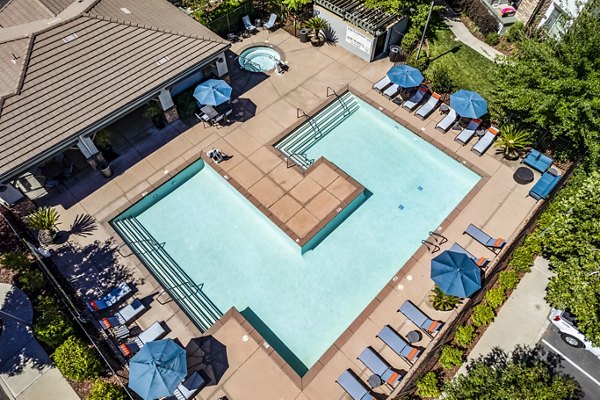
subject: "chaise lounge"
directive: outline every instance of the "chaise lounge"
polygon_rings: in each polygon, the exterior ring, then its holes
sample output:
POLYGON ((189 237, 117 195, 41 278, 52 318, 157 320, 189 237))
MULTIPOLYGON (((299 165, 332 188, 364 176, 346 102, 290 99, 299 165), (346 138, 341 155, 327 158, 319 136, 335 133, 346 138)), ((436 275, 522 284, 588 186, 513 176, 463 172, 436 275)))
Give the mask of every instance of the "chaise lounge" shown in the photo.
POLYGON ((480 243, 491 250, 495 252, 498 250, 503 248, 506 243, 504 239, 500 238, 493 238, 471 223, 464 232, 463 234, 467 234, 480 243))
POLYGON ((539 151, 535 149, 531 149, 522 162, 523 163, 535 169, 541 173, 543 173, 547 171, 553 163, 553 159, 543 154, 539 151))
POLYGON ((354 400, 375 400, 375 397, 371 395, 368 387, 349 369, 344 371, 340 377, 336 381, 346 392, 354 400))
POLYGON ((367 346, 357 358, 370 370, 377 375, 386 383, 393 387, 394 387, 399 383, 403 376, 399 373, 393 370, 390 364, 385 361, 380 354, 376 352, 373 348, 367 346))
POLYGON ((408 318, 412 322, 416 325, 428 335, 430 336, 434 333, 439 331, 444 324, 440 321, 435 321, 431 319, 424 313, 415 305, 411 301, 407 300, 398 310, 400 312, 408 318))
POLYGON ((424 119, 425 119, 433 112, 440 102, 441 96, 437 93, 434 92, 430 97, 426 103, 417 110, 416 114, 419 118, 424 119))
POLYGON ((390 99, 392 99, 397 96, 400 91, 401 91, 401 87, 399 85, 392 83, 392 85, 391 85, 387 88, 385 90, 382 94, 386 97, 390 99))
POLYGON ((157 321, 154 323, 136 337, 131 340, 130 342, 121 344, 119 348, 125 357, 131 357, 136 353, 147 343, 157 340, 161 337, 167 333, 160 322, 157 321))
POLYGON ((407 361, 411 366, 414 360, 420 355, 421 352, 422 351, 412 346, 403 338, 392 328, 388 324, 378 333, 377 337, 381 339, 385 344, 393 350, 401 357, 407 361))
POLYGON ((427 87, 421 86, 420 86, 417 91, 412 97, 403 103, 402 107, 412 111, 420 104, 424 97, 428 92, 428 91, 427 87))
POLYGON ((242 17, 242 18, 244 25, 245 28, 247 32, 252 32, 256 30, 256 27, 252 24, 248 15, 246 15, 242 17))
POLYGON ((135 299, 132 303, 123 307, 117 312, 112 316, 100 319, 98 321, 102 328, 107 329, 115 328, 127 324, 143 312, 146 308, 139 299, 135 299))
POLYGON ((435 128, 445 133, 453 126, 456 121, 458 117, 458 115, 454 109, 450 108, 449 107, 449 111, 447 115, 437 124, 435 128))
POLYGON ((132 292, 131 287, 127 283, 123 282, 114 288, 107 294, 103 297, 99 299, 89 300, 86 304, 89 309, 93 312, 98 312, 110 307, 116 304, 126 297, 126 296, 132 292))
POLYGON ((375 84, 371 87, 381 93, 385 88, 386 88, 392 83, 390 79, 386 74, 381 80, 375 83, 375 84))
POLYGON ((536 183, 530 191, 528 195, 537 200, 545 199, 559 182, 562 176, 553 174, 549 171, 546 171, 536 183))
POLYGON ((206 382, 204 378, 196 371, 194 371, 174 390, 174 395, 167 399, 172 400, 188 400, 193 398, 201 388, 205 386, 206 382))
POLYGON ((471 150, 477 155, 482 156, 488 149, 495 140, 499 132, 497 128, 491 126, 486 132, 472 148, 471 150))
POLYGON ((475 262, 478 266, 482 268, 486 266, 490 261, 488 258, 484 257, 480 257, 478 258, 474 256, 469 252, 457 243, 454 243, 449 250, 457 253, 461 253, 466 255, 475 262))
POLYGON ((270 16, 269 20, 263 25, 264 29, 270 30, 276 25, 277 15, 273 13, 270 16))
POLYGON ((454 140, 458 142, 464 146, 468 143, 471 138, 476 134, 477 129, 481 123, 481 119, 472 119, 469 123, 467 127, 462 130, 455 138, 454 140))

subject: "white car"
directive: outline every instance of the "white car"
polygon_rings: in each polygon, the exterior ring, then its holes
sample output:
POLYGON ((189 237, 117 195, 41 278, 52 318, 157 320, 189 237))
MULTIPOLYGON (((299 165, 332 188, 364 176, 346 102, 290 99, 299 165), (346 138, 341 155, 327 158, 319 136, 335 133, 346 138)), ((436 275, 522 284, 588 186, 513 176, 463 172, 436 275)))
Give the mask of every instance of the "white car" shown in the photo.
POLYGON ((597 357, 600 358, 600 348, 593 346, 577 328, 575 317, 566 310, 562 310, 552 309, 548 317, 552 324, 558 328, 562 340, 569 345, 576 348, 584 348, 589 351, 597 357))

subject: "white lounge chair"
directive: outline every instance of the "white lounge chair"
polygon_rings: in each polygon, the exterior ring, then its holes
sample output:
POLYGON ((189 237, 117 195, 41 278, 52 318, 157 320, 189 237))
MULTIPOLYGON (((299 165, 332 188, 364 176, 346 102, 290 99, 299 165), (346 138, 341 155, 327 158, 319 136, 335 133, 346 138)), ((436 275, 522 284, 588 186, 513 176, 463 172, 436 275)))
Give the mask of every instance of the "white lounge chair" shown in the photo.
POLYGON ((145 307, 139 299, 135 299, 132 303, 123 307, 117 312, 112 316, 100 319, 98 322, 105 329, 109 329, 118 327, 122 325, 126 325, 140 314, 146 309, 145 307))
POLYGON ((438 94, 434 92, 431 96, 426 103, 417 110, 416 114, 419 118, 424 119, 426 118, 433 112, 440 102, 441 96, 438 94))
POLYGON ((375 83, 372 87, 374 89, 380 92, 381 93, 386 87, 392 83, 388 76, 386 74, 381 80, 375 83))
POLYGON ((275 26, 277 18, 277 15, 273 13, 272 12, 269 19, 263 26, 265 29, 270 30, 275 26))
POLYGON ((251 32, 255 31, 256 29, 256 27, 252 24, 248 15, 246 15, 242 17, 242 18, 246 31, 251 32))
POLYGON ((119 345, 119 348, 125 357, 129 357, 133 355, 139 351, 145 344, 158 339, 167 333, 160 322, 157 321, 150 326, 131 341, 127 343, 123 343, 119 345))
POLYGON ((401 106, 411 111, 413 111, 423 99, 428 90, 425 86, 420 86, 415 94, 401 106))
POLYGON ((449 111, 447 115, 437 124, 435 128, 442 131, 444 133, 448 131, 458 118, 458 115, 454 109, 450 108, 449 107, 449 111))
POLYGON ((481 123, 481 119, 472 119, 469 123, 467 127, 462 130, 455 138, 455 141, 459 142, 464 146, 475 134, 477 129, 481 123))
POLYGON ((480 138, 478 142, 472 147, 472 151, 480 156, 484 154, 494 141, 499 133, 498 129, 494 127, 490 127, 486 132, 484 136, 480 138))
POLYGON ((390 99, 394 98, 400 91, 401 90, 400 86, 396 84, 393 84, 387 88, 382 94, 390 99))

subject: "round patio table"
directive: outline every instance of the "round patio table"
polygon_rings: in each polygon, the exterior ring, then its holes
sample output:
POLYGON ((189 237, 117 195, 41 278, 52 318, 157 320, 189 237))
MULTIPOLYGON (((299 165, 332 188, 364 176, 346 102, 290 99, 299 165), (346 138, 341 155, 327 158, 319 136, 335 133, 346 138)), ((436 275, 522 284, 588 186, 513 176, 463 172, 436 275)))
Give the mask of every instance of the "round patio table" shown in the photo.
POLYGON ((526 184, 532 182, 534 179, 534 175, 532 170, 526 167, 519 167, 515 172, 513 175, 513 178, 517 183, 522 184, 526 184))
POLYGON ((379 375, 375 374, 369 377, 367 381, 369 385, 371 388, 375 388, 380 387, 384 383, 382 379, 379 375))
POLYGON ((421 333, 419 331, 415 330, 408 332, 406 337, 408 342, 411 343, 415 343, 420 341, 422 337, 421 333))
POLYGON ((439 108, 440 112, 443 113, 448 113, 449 111, 449 106, 447 104, 443 103, 442 103, 439 108))

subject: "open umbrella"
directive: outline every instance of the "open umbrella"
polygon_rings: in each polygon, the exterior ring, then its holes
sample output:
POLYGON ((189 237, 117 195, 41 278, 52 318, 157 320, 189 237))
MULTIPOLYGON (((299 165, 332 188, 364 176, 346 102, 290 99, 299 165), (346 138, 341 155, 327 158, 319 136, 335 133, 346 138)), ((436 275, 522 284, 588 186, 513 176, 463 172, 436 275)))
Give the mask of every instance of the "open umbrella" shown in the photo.
POLYGON ((231 98, 232 89, 225 81, 221 80, 210 79, 202 83, 195 88, 193 95, 198 102, 203 105, 209 105, 216 106, 226 102, 231 98))
POLYGON ((207 378, 207 385, 216 385, 223 376, 229 367, 227 355, 226 346, 213 336, 209 335, 195 338, 192 339, 186 347, 190 368, 200 372, 207 378))
POLYGON ((466 90, 460 90, 450 96, 450 105, 461 117, 474 118, 478 118, 487 113, 487 101, 482 97, 478 93, 466 90))
POLYGON ((148 342, 129 362, 130 371, 128 386, 137 393, 144 399, 155 399, 172 395, 177 386, 181 383, 187 373, 186 360, 186 351, 178 345, 171 339, 148 342))
POLYGON ((463 298, 468 297, 481 288, 481 271, 474 261, 465 254, 452 251, 445 251, 431 261, 431 278, 444 293, 463 298))
POLYGON ((393 66, 387 73, 387 75, 392 82, 404 88, 410 88, 418 86, 423 82, 424 78, 420 71, 418 69, 411 67, 407 65, 402 65, 398 66, 393 66))

